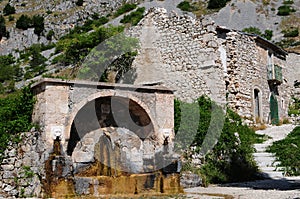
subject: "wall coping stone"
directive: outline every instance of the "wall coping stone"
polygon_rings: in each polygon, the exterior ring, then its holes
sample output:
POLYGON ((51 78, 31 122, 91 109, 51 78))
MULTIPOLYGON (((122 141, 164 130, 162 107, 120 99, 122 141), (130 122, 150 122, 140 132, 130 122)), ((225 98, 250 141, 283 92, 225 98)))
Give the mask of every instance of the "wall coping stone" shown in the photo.
POLYGON ((97 87, 97 89, 105 89, 128 90, 139 92, 150 93, 163 93, 172 94, 176 91, 174 90, 161 85, 147 86, 149 85, 138 85, 124 84, 116 83, 98 82, 82 80, 67 80, 52 78, 41 78, 30 87, 34 90, 39 87, 41 87, 44 85, 60 85, 64 86, 65 85, 70 86, 74 86, 74 85, 82 87, 97 87))

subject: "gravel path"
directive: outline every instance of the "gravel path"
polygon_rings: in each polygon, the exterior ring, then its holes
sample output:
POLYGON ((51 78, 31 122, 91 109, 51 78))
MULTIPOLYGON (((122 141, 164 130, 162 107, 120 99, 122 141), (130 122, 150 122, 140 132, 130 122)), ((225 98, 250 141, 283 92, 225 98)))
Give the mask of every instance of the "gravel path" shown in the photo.
MULTIPOLYGON (((185 189, 188 198, 213 199, 211 198, 240 199, 300 199, 300 176, 296 177, 285 177, 255 181, 250 182, 234 183, 218 185, 211 185, 206 188, 202 187, 198 187, 185 189)), ((264 130, 257 131, 258 134, 264 134, 272 137, 264 143, 270 144, 275 141, 283 139, 295 126, 290 124, 289 125, 275 126, 271 126, 264 130)))

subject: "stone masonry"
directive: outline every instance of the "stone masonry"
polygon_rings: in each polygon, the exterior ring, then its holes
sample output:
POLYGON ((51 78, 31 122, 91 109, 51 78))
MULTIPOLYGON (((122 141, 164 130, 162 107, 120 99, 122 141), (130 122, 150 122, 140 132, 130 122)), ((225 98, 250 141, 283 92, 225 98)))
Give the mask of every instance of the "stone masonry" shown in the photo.
POLYGON ((71 125, 78 112, 82 108, 89 102, 98 98, 110 96, 115 96, 132 99, 134 101, 142 107, 148 115, 154 127, 154 130, 159 138, 160 142, 163 142, 164 138, 163 136, 169 135, 170 137, 174 137, 173 125, 173 96, 172 91, 163 87, 140 86, 138 87, 130 85, 113 84, 81 81, 66 81, 54 79, 43 79, 32 86, 36 95, 37 101, 33 114, 33 122, 38 123, 44 133, 42 138, 51 149, 54 141, 58 135, 59 136, 65 152, 70 137, 71 125))
POLYGON ((180 16, 175 13, 168 13, 162 8, 154 8, 149 10, 144 19, 140 22, 138 26, 132 28, 128 31, 128 35, 138 38, 140 41, 140 51, 133 64, 136 69, 137 77, 134 84, 158 83, 175 90, 175 96, 181 100, 190 102, 202 95, 207 95, 219 104, 226 104, 246 119, 251 124, 253 121, 270 123, 270 97, 273 92, 278 102, 278 114, 281 119, 288 118, 287 112, 291 96, 293 92, 292 81, 297 77, 292 77, 291 74, 295 74, 296 69, 289 66, 294 62, 286 52, 270 42, 258 36, 244 33, 217 26, 213 21, 206 18, 196 19, 192 17, 184 15, 180 16), (281 68, 282 80, 268 79, 268 66, 274 70, 275 64, 281 68))
MULTIPOLYGON (((21 142, 17 144, 10 143, 4 155, 0 171, 0 197, 48 197, 58 192, 60 184, 70 180, 72 185, 77 184, 71 189, 78 194, 84 193, 89 194, 89 188, 80 187, 76 186, 87 178, 79 174, 94 165, 101 163, 107 167, 99 166, 99 172, 105 172, 90 178, 89 183, 94 183, 97 176, 105 176, 107 180, 112 180, 110 169, 115 169, 114 177, 122 177, 123 172, 128 172, 127 176, 134 174, 144 173, 155 176, 152 172, 162 169, 174 160, 171 151, 174 134, 174 112, 173 107, 174 99, 172 90, 159 86, 139 86, 81 81, 68 81, 46 78, 39 81, 32 86, 36 98, 36 102, 33 114, 33 122, 39 125, 39 132, 34 129, 30 132, 21 134, 21 142), (114 167, 110 161, 115 158, 114 167), (171 161, 167 165, 165 160, 171 161), (113 119, 109 115, 113 113, 113 119), (80 139, 76 139, 79 133, 80 139), (89 128, 92 124, 93 129, 89 128)), ((174 171, 160 170, 169 175, 170 180, 174 178, 174 171)), ((68 193, 59 193, 60 195, 66 197, 68 193)), ((156 183, 160 183, 159 176, 156 183)), ((142 179, 148 180, 147 176, 142 179)), ((134 185, 132 188, 134 193, 134 185)))
POLYGON ((216 26, 211 20, 198 20, 188 16, 179 16, 174 13, 167 13, 166 10, 159 8, 152 8, 137 27, 132 28, 129 34, 140 39, 141 47, 139 54, 133 65, 137 70, 137 78, 134 84, 139 84, 161 82, 166 86, 176 90, 175 94, 179 99, 190 102, 202 95, 208 95, 214 100, 220 103, 225 103, 225 85, 223 72, 219 50, 222 40, 217 38, 216 26))

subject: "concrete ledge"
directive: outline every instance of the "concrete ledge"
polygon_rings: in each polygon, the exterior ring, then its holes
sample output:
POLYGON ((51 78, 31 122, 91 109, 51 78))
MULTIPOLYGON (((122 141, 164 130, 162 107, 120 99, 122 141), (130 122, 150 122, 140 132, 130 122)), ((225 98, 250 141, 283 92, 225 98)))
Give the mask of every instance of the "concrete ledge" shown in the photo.
POLYGON ((153 92, 160 93, 168 93, 173 94, 175 90, 162 86, 156 86, 158 85, 152 86, 133 85, 129 84, 110 83, 102 82, 97 82, 81 80, 67 80, 52 78, 40 78, 36 83, 32 84, 31 89, 35 89, 44 85, 60 85, 64 86, 67 85, 75 87, 77 86, 80 87, 95 87, 98 89, 107 89, 137 91, 135 92, 155 93, 153 92))

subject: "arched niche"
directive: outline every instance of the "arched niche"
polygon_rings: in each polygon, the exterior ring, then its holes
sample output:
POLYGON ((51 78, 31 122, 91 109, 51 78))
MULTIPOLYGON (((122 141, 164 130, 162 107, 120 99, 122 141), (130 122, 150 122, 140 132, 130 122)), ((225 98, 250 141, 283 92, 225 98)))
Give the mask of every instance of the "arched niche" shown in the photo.
POLYGON ((67 147, 67 154, 71 155, 78 142, 87 134, 92 131, 103 128, 108 127, 120 127, 125 128, 133 132, 142 140, 143 140, 155 133, 155 126, 151 117, 145 109, 139 103, 132 99, 126 97, 118 96, 103 96, 89 101, 83 106, 79 110, 72 121, 67 147))

